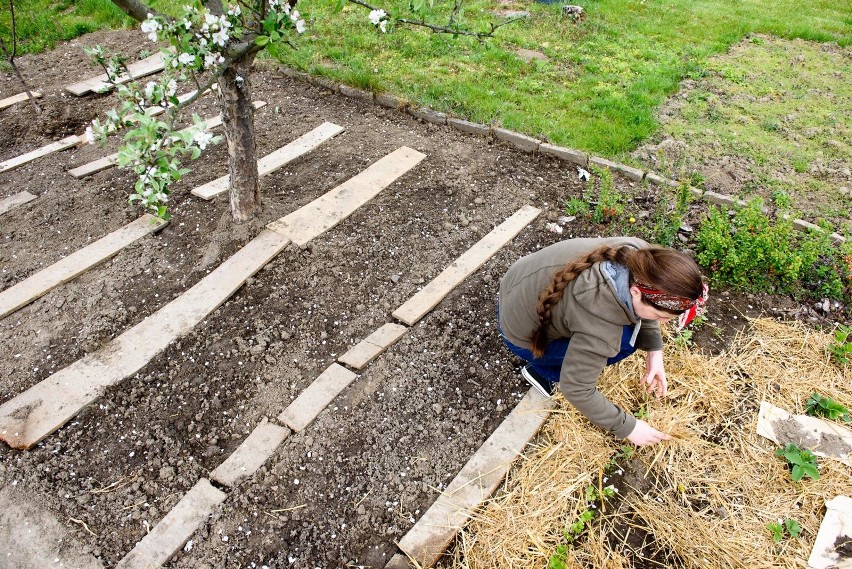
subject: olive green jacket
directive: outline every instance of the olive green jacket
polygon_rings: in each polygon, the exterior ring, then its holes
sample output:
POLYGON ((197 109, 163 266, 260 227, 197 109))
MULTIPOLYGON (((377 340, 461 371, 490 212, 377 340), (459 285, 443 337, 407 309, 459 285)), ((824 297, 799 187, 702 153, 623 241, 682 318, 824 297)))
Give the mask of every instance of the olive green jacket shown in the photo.
MULTIPOLYGON (((621 282, 617 284, 612 272, 613 264, 605 262, 594 264, 568 284, 559 302, 553 307, 551 322, 544 330, 547 343, 560 337, 571 339, 560 372, 560 389, 568 401, 593 423, 621 438, 627 437, 635 427, 636 419, 605 398, 598 390, 596 384, 609 358, 619 354, 624 325, 634 325, 635 347, 647 351, 662 350, 662 341, 658 321, 640 320, 634 312, 628 288, 626 268, 620 266, 621 282)), ((510 267, 500 284, 499 311, 500 327, 506 339, 516 346, 530 350, 532 333, 538 325, 537 306, 539 295, 549 284, 554 274, 568 262, 582 257, 604 244, 616 247, 627 244, 639 248, 648 247, 647 243, 637 238, 615 237, 611 238, 581 238, 562 241, 520 259, 510 267)))

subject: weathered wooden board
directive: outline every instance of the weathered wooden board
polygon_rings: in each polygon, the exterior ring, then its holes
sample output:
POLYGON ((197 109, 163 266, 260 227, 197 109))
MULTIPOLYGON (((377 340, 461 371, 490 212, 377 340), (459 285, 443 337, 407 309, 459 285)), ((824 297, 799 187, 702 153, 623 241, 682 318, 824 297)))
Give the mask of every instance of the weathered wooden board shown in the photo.
POLYGON ((500 248, 508 242, 537 216, 542 212, 538 209, 531 206, 525 206, 514 214, 484 237, 393 313, 394 317, 410 326, 414 324, 433 308, 462 281, 482 265, 500 248))
POLYGON ((546 419, 553 403, 535 390, 531 389, 472 457, 432 505, 398 543, 400 549, 423 567, 430 567, 437 562, 457 533, 483 501, 488 498, 502 481, 519 453, 536 434, 546 419))
POLYGON ((426 155, 407 147, 401 147, 377 161, 360 173, 313 201, 294 212, 268 224, 268 228, 287 236, 296 244, 303 246, 316 236, 333 227, 349 215, 423 160, 426 155))
MULTIPOLYGON (((26 92, 9 97, 0 100, 0 110, 4 109, 20 102, 27 101, 28 99, 26 92)), ((42 97, 42 93, 38 91, 29 91, 35 100, 42 97)))
MULTIPOLYGON (((129 65, 128 66, 129 75, 125 74, 116 79, 119 84, 161 71, 164 67, 163 54, 159 52, 129 65)), ((107 80, 108 78, 106 74, 102 74, 95 77, 84 80, 66 87, 67 91, 77 96, 82 96, 92 92, 103 92, 109 90, 113 87, 107 80)))
POLYGON ((0 318, 4 317, 47 293, 54 288, 75 278, 84 272, 115 255, 125 247, 141 238, 162 228, 167 223, 147 214, 134 221, 105 236, 91 244, 71 254, 0 293, 0 318))
MULTIPOLYGON (((332 138, 345 129, 335 124, 326 122, 281 148, 258 160, 258 171, 260 176, 266 175, 280 168, 288 163, 314 149, 326 141, 332 138)), ((228 190, 229 185, 229 174, 193 189, 191 193, 206 200, 208 200, 228 190)))

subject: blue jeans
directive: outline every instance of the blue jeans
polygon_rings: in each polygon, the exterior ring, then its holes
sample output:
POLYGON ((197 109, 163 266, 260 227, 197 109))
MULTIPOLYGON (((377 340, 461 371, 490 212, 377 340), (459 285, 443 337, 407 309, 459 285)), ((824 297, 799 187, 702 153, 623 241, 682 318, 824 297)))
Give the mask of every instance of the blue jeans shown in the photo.
MULTIPOLYGON (((544 378, 554 383, 559 381, 562 363, 566 355, 570 339, 556 339, 547 344, 543 355, 539 358, 535 358, 530 350, 515 345, 507 340, 500 328, 500 336, 510 351, 522 359, 530 363, 532 368, 544 378)), ((634 353, 638 349, 630 345, 630 341, 635 326, 629 325, 624 325, 622 334, 620 350, 618 354, 607 359, 607 365, 611 365, 626 358, 634 353)))

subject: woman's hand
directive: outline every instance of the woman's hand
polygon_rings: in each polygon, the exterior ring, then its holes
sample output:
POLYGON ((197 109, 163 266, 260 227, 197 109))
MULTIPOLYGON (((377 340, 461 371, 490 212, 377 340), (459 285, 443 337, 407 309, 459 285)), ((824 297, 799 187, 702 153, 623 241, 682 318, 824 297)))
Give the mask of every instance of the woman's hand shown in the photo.
POLYGON ((646 366, 646 372, 641 381, 642 385, 649 395, 652 393, 658 398, 667 395, 667 381, 663 361, 662 351, 652 351, 647 353, 646 366))
POLYGON ((672 440, 671 436, 655 429, 643 420, 637 420, 636 425, 626 439, 638 446, 642 446, 654 444, 664 440, 672 440))

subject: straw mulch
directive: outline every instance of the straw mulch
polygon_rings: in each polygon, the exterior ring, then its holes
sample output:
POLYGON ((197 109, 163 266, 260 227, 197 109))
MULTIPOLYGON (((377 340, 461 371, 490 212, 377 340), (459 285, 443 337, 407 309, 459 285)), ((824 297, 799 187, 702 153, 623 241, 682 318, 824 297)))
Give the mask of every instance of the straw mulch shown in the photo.
POLYGON ((630 461, 622 459, 607 471, 616 480, 606 480, 604 471, 623 443, 596 429, 562 399, 535 442, 518 461, 501 490, 475 516, 458 537, 448 567, 476 569, 518 567, 545 567, 558 545, 565 542, 562 534, 588 506, 583 493, 590 482, 599 487, 615 482, 619 492, 618 502, 606 507, 567 555, 567 567, 683 567, 724 568, 805 567, 824 512, 824 502, 839 494, 852 495, 851 469, 834 460, 820 459, 821 480, 792 481, 785 462, 773 454, 778 446, 754 433, 761 399, 798 414, 814 390, 852 408, 852 368, 841 369, 832 362, 827 349, 833 337, 802 326, 762 319, 750 321, 750 329, 738 336, 731 352, 712 358, 668 344, 665 363, 670 386, 669 396, 660 401, 643 395, 636 385, 644 369, 644 357, 634 357, 608 369, 598 385, 606 395, 624 408, 635 411, 644 406, 651 424, 677 436, 675 441, 638 449, 630 461), (801 536, 774 543, 765 525, 780 519, 795 518, 803 529, 801 536))

